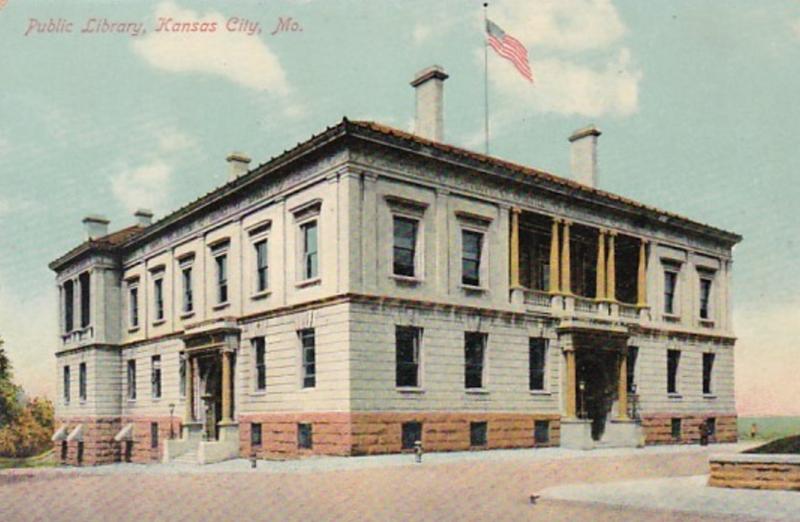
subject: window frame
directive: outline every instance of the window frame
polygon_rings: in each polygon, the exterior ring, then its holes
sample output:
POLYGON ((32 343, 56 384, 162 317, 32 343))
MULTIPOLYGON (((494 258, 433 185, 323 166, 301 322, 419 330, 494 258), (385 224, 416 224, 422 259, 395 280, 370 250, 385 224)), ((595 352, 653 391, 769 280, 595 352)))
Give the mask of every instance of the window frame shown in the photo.
POLYGON ((251 346, 253 358, 253 373, 254 377, 253 382, 253 389, 255 393, 265 392, 267 387, 267 365, 266 361, 267 353, 267 345, 265 336, 251 338, 251 346), (259 349, 261 353, 261 362, 259 365, 259 349))
POLYGON ((82 403, 86 402, 88 395, 88 371, 86 362, 79 362, 79 401, 82 403))
POLYGON ((154 315, 153 324, 159 324, 165 321, 164 287, 164 271, 160 271, 153 274, 152 278, 153 284, 153 302, 154 310, 153 308, 154 315))
POLYGON ((401 213, 392 213, 392 253, 391 274, 396 277, 412 279, 418 279, 420 270, 418 259, 420 237, 421 221, 419 217, 409 215, 401 213), (402 246, 398 246, 397 223, 411 224, 413 234, 411 247, 402 246), (411 261, 410 265, 411 273, 402 273, 397 271, 398 261, 398 250, 406 253, 410 251, 411 257, 411 261))
POLYGON ((404 325, 395 325, 395 387, 400 390, 407 389, 422 389, 422 347, 421 345, 423 332, 422 328, 404 325), (405 335, 409 336, 413 345, 411 351, 413 361, 409 362, 400 360, 400 344, 401 340, 405 335), (409 367, 414 366, 414 384, 401 384, 401 365, 409 367))
POLYGON ((251 448, 261 448, 263 445, 263 430, 262 423, 250 423, 250 444, 251 448), (255 437, 256 432, 259 436, 255 437))
POLYGON ((313 450, 313 423, 301 422, 297 424, 297 448, 300 450, 313 450))
POLYGON ((128 327, 130 331, 134 331, 140 327, 139 308, 139 280, 137 279, 127 281, 128 327))
POLYGON ((551 421, 544 419, 535 419, 534 422, 534 431, 533 435, 534 439, 534 446, 550 444, 551 438, 551 421), (540 434, 544 431, 545 436, 541 438, 540 434))
POLYGON ((462 227, 461 230, 461 285, 469 287, 480 288, 484 286, 483 266, 485 257, 485 239, 486 235, 485 231, 462 227), (468 259, 466 256, 465 240, 467 235, 477 236, 478 240, 477 251, 477 259, 468 259), (466 280, 467 275, 465 271, 465 262, 476 263, 476 280, 466 280))
POLYGON ((487 370, 488 334, 477 331, 464 332, 464 389, 468 392, 480 392, 487 389, 487 370), (480 380, 479 386, 470 386, 470 375, 476 375, 475 368, 478 366, 475 361, 470 362, 469 354, 470 346, 470 341, 476 339, 480 340, 479 346, 481 355, 479 376, 480 380))
POLYGON ((470 437, 470 448, 484 448, 488 447, 488 421, 472 421, 469 423, 470 437))
POLYGON ((679 396, 680 394, 679 378, 680 372, 680 368, 681 350, 673 349, 667 349, 667 394, 673 396, 679 396), (673 370, 673 357, 675 361, 673 370))
POLYGON ((228 255, 227 249, 222 251, 214 253, 213 257, 215 265, 215 276, 216 302, 215 306, 223 306, 229 304, 230 300, 228 274, 229 276, 228 255))
POLYGON ((664 302, 664 315, 675 316, 679 315, 679 310, 677 305, 679 301, 678 297, 679 275, 679 267, 675 267, 674 265, 665 265, 663 272, 664 276, 663 282, 664 286, 663 298, 664 302), (669 288, 668 282, 672 277, 671 291, 667 289, 669 288))
POLYGON ((317 374, 316 368, 317 364, 316 359, 316 333, 314 328, 305 328, 298 331, 298 338, 300 342, 300 356, 301 368, 300 381, 301 389, 312 389, 316 388, 317 374), (311 339, 312 343, 309 347, 306 345, 306 339, 311 339), (312 355, 311 360, 308 359, 309 350, 312 355), (313 367, 313 372, 309 372, 309 367, 313 367))
POLYGON ((126 365, 126 396, 128 401, 137 401, 137 377, 136 358, 128 358, 126 365))
POLYGON ((300 238, 300 262, 300 283, 318 280, 320 276, 320 266, 319 245, 320 233, 319 220, 316 216, 298 223, 298 227, 300 238), (314 251, 309 250, 309 230, 313 228, 315 230, 314 239, 314 251))
POLYGON ((156 422, 150 422, 150 449, 158 449, 159 445, 159 424, 156 422))
POLYGON ((698 316, 701 321, 713 321, 713 300, 712 295, 714 283, 714 278, 712 274, 701 272, 699 277, 698 298, 698 316), (703 285, 707 282, 707 288, 703 285), (707 292, 705 296, 703 291, 707 292))
POLYGON ((62 284, 63 292, 63 300, 64 308, 63 312, 64 328, 64 333, 69 333, 73 331, 75 326, 74 316, 75 284, 73 280, 69 279, 62 284))
POLYGON ((702 392, 704 396, 714 396, 714 370, 713 372, 716 356, 716 354, 712 352, 703 352, 702 357, 702 392))
POLYGON ((62 372, 62 398, 65 404, 69 405, 71 398, 71 374, 70 365, 64 365, 62 372))
POLYGON ((194 313, 194 255, 191 254, 179 260, 179 268, 181 276, 181 288, 182 304, 181 302, 182 317, 186 317, 194 313))
POLYGON ((528 388, 531 393, 545 393, 548 389, 548 370, 549 339, 545 337, 529 337, 528 354, 529 358, 528 373, 528 388), (541 358, 542 364, 540 369, 534 367, 534 350, 541 348, 541 358), (534 387, 534 371, 540 374, 541 382, 541 387, 534 387), (534 342, 540 342, 541 346, 534 346, 534 342))
POLYGON ((161 358, 160 354, 151 356, 151 397, 153 400, 157 400, 161 398, 163 393, 162 384, 162 375, 161 358))
POLYGON ((253 241, 255 273, 254 284, 254 295, 262 294, 268 291, 270 287, 269 282, 269 239, 265 236, 260 236, 253 241), (259 247, 263 245, 263 260, 262 257, 262 252, 259 247))

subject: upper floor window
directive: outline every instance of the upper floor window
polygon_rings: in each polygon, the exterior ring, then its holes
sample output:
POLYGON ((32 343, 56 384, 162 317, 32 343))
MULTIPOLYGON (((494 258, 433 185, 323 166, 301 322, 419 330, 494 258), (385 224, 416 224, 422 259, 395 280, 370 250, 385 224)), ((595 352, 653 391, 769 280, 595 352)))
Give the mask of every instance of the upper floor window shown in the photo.
POLYGON ((129 324, 132 329, 138 327, 139 321, 139 309, 138 286, 129 286, 129 324))
POLYGON ((127 396, 129 400, 136 400, 136 362, 133 358, 127 361, 127 396))
POLYGON ((85 362, 81 362, 79 365, 79 399, 82 401, 86 401, 87 397, 87 366, 85 362))
POLYGON ((163 282, 163 277, 159 277, 153 280, 154 286, 154 298, 155 318, 156 322, 164 319, 164 305, 163 282))
POLYGON ((532 391, 545 391, 546 364, 547 339, 543 338, 529 338, 529 389, 532 391))
POLYGON ((215 257, 217 290, 217 304, 228 303, 228 277, 227 254, 223 253, 218 255, 215 257))
POLYGON ((313 388, 316 384, 316 368, 315 345, 315 333, 314 329, 304 329, 299 332, 301 344, 302 370, 302 388, 313 388))
POLYGON ((418 387, 420 384, 419 374, 420 364, 420 347, 421 329, 413 327, 396 326, 396 386, 401 387, 418 387))
POLYGON ((90 303, 91 301, 91 289, 90 276, 89 272, 84 272, 79 277, 80 301, 81 325, 82 329, 90 325, 91 319, 90 315, 91 311, 90 303))
POLYGON ((485 351, 487 335, 479 332, 465 332, 465 387, 468 389, 480 389, 484 387, 485 351))
POLYGON ((417 231, 418 225, 418 220, 408 218, 395 216, 393 222, 393 236, 394 240, 393 255, 393 273, 397 275, 411 277, 415 277, 417 231))
POLYGON ((265 337, 257 337, 251 340, 254 354, 255 387, 257 391, 266 390, 266 341, 265 337))
POLYGON ((155 355, 151 357, 151 394, 153 398, 160 398, 162 393, 161 366, 161 359, 160 355, 155 355))
POLYGON ((481 256, 483 238, 483 234, 479 232, 468 230, 462 230, 462 285, 480 286, 481 256))
POLYGON ((703 394, 709 395, 713 393, 712 388, 712 375, 714 362, 715 358, 715 354, 711 353, 703 353, 703 382, 702 380, 703 394))
POLYGON ((269 284, 268 269, 268 243, 265 238, 254 243, 256 267, 256 292, 262 292, 267 290, 269 284))
POLYGON ((70 383, 71 379, 70 374, 70 368, 68 365, 63 367, 63 397, 64 403, 70 403, 70 383))
POLYGON ((707 277, 703 277, 700 279, 699 298, 700 299, 699 306, 700 319, 710 319, 710 301, 712 285, 712 279, 707 277))
POLYGON ((67 333, 72 331, 74 327, 73 319, 74 317, 74 285, 73 281, 69 280, 64 283, 63 287, 64 309, 63 308, 64 316, 64 329, 67 333))
POLYGON ((664 274, 664 312, 667 314, 675 314, 676 312, 675 301, 677 289, 677 284, 678 274, 676 271, 669 269, 665 269, 664 274))
POLYGON ((193 311, 193 266, 191 262, 185 261, 181 263, 181 266, 182 293, 183 297, 182 309, 184 313, 189 313, 193 311))
POLYGON ((681 352, 678 350, 668 350, 667 357, 667 392, 670 394, 678 394, 678 375, 681 352))
POLYGON ((318 228, 316 219, 300 225, 302 240, 302 277, 304 280, 317 278, 318 274, 318 228))

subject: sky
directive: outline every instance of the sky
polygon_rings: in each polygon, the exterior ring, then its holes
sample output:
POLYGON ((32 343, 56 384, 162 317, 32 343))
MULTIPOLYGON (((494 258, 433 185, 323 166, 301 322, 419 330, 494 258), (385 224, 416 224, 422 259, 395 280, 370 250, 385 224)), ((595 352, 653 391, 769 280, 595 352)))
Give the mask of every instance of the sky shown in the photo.
MULTIPOLYGON (((244 1, 235 3, 190 1, 71 1, 0 0, 0 331, 20 382, 31 395, 54 395, 57 306, 54 278, 46 264, 83 240, 82 217, 91 214, 106 215, 113 230, 132 224, 136 208, 152 208, 157 218, 226 182, 225 155, 237 149, 262 163, 347 116, 411 130, 415 100, 409 82, 416 71, 435 63, 445 67, 445 142, 483 151, 484 99, 482 1, 244 1), (216 32, 173 32, 175 22, 216 22, 216 32)), ((490 53, 488 67, 492 155, 568 176, 568 135, 591 122, 603 130, 599 145, 599 187, 745 236, 734 252, 734 308, 737 403, 741 414, 800 414, 798 323, 800 319, 800 155, 797 144, 800 133, 800 1, 690 0, 510 0, 490 2, 489 17, 527 47, 536 82, 529 85, 509 63, 490 53)))

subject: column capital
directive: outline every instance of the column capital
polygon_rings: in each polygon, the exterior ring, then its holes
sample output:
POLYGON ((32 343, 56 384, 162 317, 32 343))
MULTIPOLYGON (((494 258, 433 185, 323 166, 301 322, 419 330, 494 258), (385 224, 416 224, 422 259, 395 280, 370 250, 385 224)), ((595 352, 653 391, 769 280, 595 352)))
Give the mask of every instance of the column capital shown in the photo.
POLYGON ((647 238, 638 238, 640 239, 640 243, 644 245, 649 245, 651 242, 651 240, 647 238))
POLYGON ((565 218, 564 218, 561 220, 565 227, 567 227, 573 224, 573 221, 565 218))
POLYGON ((563 218, 556 216, 552 216, 552 219, 553 223, 558 224, 563 223, 563 218))
POLYGON ((598 229, 597 230, 599 235, 605 235, 609 233, 609 231, 607 228, 603 227, 598 227, 598 229))
POLYGON ((512 214, 516 214, 518 215, 522 213, 522 211, 520 207, 515 206, 511 206, 510 209, 510 210, 512 214))
POLYGON ((608 229, 605 233, 611 237, 615 237, 619 234, 618 233, 616 230, 612 229, 608 229))

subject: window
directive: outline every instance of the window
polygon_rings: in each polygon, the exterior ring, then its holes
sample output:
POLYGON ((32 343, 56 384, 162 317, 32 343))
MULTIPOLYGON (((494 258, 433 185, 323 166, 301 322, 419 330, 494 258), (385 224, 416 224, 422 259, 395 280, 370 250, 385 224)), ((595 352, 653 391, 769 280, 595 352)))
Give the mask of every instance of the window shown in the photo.
POLYGON ((159 445, 159 427, 157 422, 150 422, 150 438, 151 446, 150 444, 151 449, 157 449, 159 445))
POLYGON ((314 329, 306 329, 299 332, 301 342, 302 370, 302 384, 303 388, 311 388, 315 387, 316 381, 315 352, 315 334, 314 329))
POLYGON ((76 459, 77 457, 77 462, 79 465, 82 464, 83 460, 84 450, 84 442, 82 441, 78 441, 77 444, 77 452, 76 459))
POLYGON ((265 350, 266 346, 264 337, 253 338, 251 342, 254 354, 255 374, 255 386, 256 390, 266 390, 266 377, 265 350))
POLYGON ((638 356, 638 347, 634 346, 629 346, 626 357, 627 357, 626 365, 627 377, 626 375, 627 387, 627 392, 633 393, 634 389, 635 377, 635 369, 638 356))
POLYGON ((67 333, 71 332, 74 326, 73 322, 74 312, 73 314, 74 304, 74 285, 72 281, 66 281, 63 286, 64 304, 64 328, 67 333))
POLYGON ((312 279, 318 277, 318 254, 317 221, 311 221, 301 225, 302 244, 303 248, 302 253, 302 275, 303 279, 312 279))
POLYGON ((254 245, 256 256, 256 292, 262 292, 267 290, 269 281, 268 276, 268 244, 266 238, 255 243, 254 245))
POLYGON ((415 274, 417 230, 418 224, 417 220, 401 217, 394 217, 393 222, 393 235, 394 239, 393 262, 393 274, 403 276, 414 277, 415 274))
POLYGON ((154 296, 155 318, 156 321, 160 321, 164 319, 164 310, 163 287, 163 278, 160 277, 154 280, 154 296))
POLYGON ((251 447, 261 447, 262 443, 262 423, 252 423, 251 428, 250 437, 251 447))
POLYGON ((401 429, 401 446, 403 450, 414 449, 416 441, 422 441, 422 424, 419 422, 407 422, 402 424, 401 429))
POLYGON ((87 367, 85 362, 81 362, 79 366, 79 399, 84 402, 87 398, 87 367))
POLYGON ((677 272, 666 270, 664 273, 664 312, 667 314, 676 314, 675 305, 675 299, 677 283, 677 272))
POLYGON ((127 396, 129 400, 136 400, 136 362, 133 358, 127 361, 127 396))
POLYGON ((70 366, 64 366, 63 371, 63 399, 65 404, 68 404, 70 401, 70 380, 71 382, 70 373, 70 366))
POLYGON ((536 391, 545 391, 545 386, 546 356, 547 344, 547 340, 543 338, 529 338, 529 390, 536 391))
POLYGON ((470 422, 470 445, 474 447, 479 447, 487 445, 487 422, 470 422))
POLYGON ((183 296, 183 313, 189 313, 193 311, 193 295, 192 272, 192 266, 188 265, 183 267, 181 271, 182 276, 183 296))
POLYGON ((134 286, 129 288, 129 324, 132 329, 138 327, 139 318, 138 303, 138 286, 134 286))
POLYGON ((700 281, 700 319, 710 319, 710 300, 712 284, 712 280, 707 278, 701 278, 700 281))
POLYGON ((707 418, 706 421, 707 432, 709 437, 714 437, 716 434, 716 419, 714 418, 707 418))
POLYGON ((549 421, 545 420, 534 420, 534 441, 537 445, 541 444, 545 444, 549 443, 550 439, 550 425, 549 421))
POLYGON ((223 304, 228 302, 228 289, 227 258, 227 254, 222 254, 215 257, 217 280, 217 304, 223 304))
POLYGON ((681 440, 681 418, 671 418, 671 436, 673 440, 681 440))
POLYGON ((715 354, 711 353, 703 353, 703 380, 702 384, 703 388, 703 394, 707 395, 712 394, 712 375, 714 362, 715 358, 715 354))
POLYGON ((484 362, 485 354, 486 334, 475 332, 465 332, 465 387, 468 389, 479 389, 483 388, 484 382, 484 362))
POLYGON ((668 373, 667 378, 667 392, 670 394, 678 394, 677 383, 678 371, 681 352, 677 350, 668 350, 668 365, 667 369, 668 373))
POLYGON ((179 353, 179 393, 180 397, 186 397, 187 369, 187 361, 185 353, 179 353))
POLYGON ((312 425, 307 423, 301 423, 297 425, 298 429, 298 448, 303 449, 313 449, 313 436, 312 425))
POLYGON ((89 326, 91 320, 90 315, 91 290, 90 285, 90 274, 86 272, 79 276, 80 301, 81 323, 81 327, 85 328, 89 326))
POLYGON ((161 397, 161 359, 160 355, 156 355, 151 357, 151 392, 152 398, 156 399, 161 397))
POLYGON ((420 346, 421 329, 413 327, 406 327, 396 326, 396 386, 401 387, 418 387, 420 384, 419 374, 420 356, 420 346))
POLYGON ((462 230, 462 285, 480 286, 480 268, 483 233, 466 230, 462 230))

